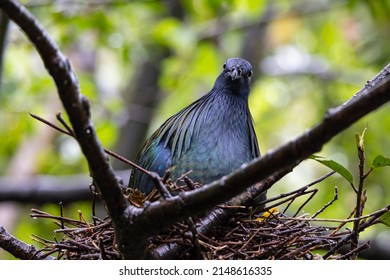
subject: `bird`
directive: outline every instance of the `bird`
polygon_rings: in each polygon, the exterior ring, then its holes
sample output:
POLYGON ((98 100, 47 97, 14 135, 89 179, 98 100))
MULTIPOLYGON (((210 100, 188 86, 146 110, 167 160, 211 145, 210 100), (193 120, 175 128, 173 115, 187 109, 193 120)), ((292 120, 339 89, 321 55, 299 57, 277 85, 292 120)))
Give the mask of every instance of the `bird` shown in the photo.
MULTIPOLYGON (((162 177, 168 169, 172 179, 183 177, 185 173, 193 182, 197 182, 202 185, 210 183, 230 173, 242 165, 260 156, 259 146, 248 104, 248 97, 250 93, 250 81, 253 74, 252 65, 246 60, 242 58, 229 58, 223 65, 222 70, 216 79, 214 85, 210 91, 177 113, 167 119, 148 139, 138 153, 135 163, 147 170, 155 172, 162 177)), ((150 193, 155 185, 154 181, 147 175, 137 169, 132 169, 128 187, 136 189, 145 194, 150 193)), ((261 200, 265 200, 265 194, 263 194, 261 200)))

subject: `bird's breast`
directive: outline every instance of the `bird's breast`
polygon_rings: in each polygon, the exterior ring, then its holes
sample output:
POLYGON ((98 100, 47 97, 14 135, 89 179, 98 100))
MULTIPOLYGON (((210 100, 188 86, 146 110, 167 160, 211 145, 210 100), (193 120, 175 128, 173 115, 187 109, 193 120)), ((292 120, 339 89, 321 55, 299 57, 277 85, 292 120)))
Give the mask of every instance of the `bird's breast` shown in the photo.
POLYGON ((191 140, 190 148, 186 151, 178 158, 173 159, 175 177, 179 177, 183 174, 191 171, 189 177, 195 181, 205 184, 220 178, 236 169, 242 164, 248 162, 254 158, 251 149, 251 138, 247 123, 250 116, 245 103, 230 103, 214 102, 208 109, 199 121, 196 131, 191 140))

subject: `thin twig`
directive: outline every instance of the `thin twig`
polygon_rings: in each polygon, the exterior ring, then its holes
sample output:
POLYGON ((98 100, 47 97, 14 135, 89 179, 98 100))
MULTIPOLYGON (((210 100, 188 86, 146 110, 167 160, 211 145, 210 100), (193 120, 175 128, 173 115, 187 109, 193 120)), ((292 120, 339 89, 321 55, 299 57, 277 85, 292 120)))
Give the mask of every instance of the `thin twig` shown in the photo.
MULTIPOLYGON (((149 171, 145 169, 133 162, 107 149, 103 149, 106 153, 127 164, 137 169, 151 177, 151 178, 155 183, 157 188, 161 194, 165 199, 171 197, 169 192, 163 183, 163 180, 157 173, 149 171)), ((65 130, 61 128, 47 120, 32 113, 30 113, 30 116, 36 119, 57 130, 60 132, 72 137, 75 138, 76 136, 73 130, 62 117, 61 112, 58 112, 56 115, 61 124, 67 129, 65 130)))
MULTIPOLYGON (((125 163, 131 166, 152 177, 152 176, 149 171, 148 171, 140 166, 129 160, 107 149, 103 150, 108 154, 125 163)), ((47 120, 32 113, 29 113, 31 117, 38 120, 51 127, 62 133, 72 137, 74 137, 71 132, 61 128, 47 120)))
POLYGON ((311 193, 309 197, 306 199, 304 203, 300 205, 300 206, 293 216, 294 217, 298 215, 306 204, 315 196, 318 191, 317 189, 314 189, 309 191, 305 192, 307 193, 311 193))
POLYGON ((383 209, 380 209, 369 214, 354 218, 346 219, 341 219, 321 218, 314 218, 294 217, 280 217, 281 220, 294 220, 298 221, 315 222, 322 222, 341 223, 346 223, 359 221, 367 219, 372 217, 376 217, 378 214, 379 213, 383 214, 383 209))
POLYGON ((69 133, 68 135, 69 135, 75 138, 76 136, 73 130, 68 124, 62 117, 61 111, 60 113, 59 111, 56 115, 57 118, 60 122, 65 128, 69 133))
MULTIPOLYGON (((355 219, 361 216, 363 212, 364 206, 364 200, 363 196, 364 190, 364 183, 366 178, 364 168, 365 164, 364 143, 364 135, 367 129, 366 126, 362 133, 363 134, 356 134, 357 149, 358 153, 359 163, 359 178, 358 191, 356 195, 356 206, 355 219)), ((360 224, 360 220, 355 220, 353 226, 353 233, 351 245, 351 250, 355 250, 358 246, 360 229, 359 230, 360 224)), ((355 259, 357 258, 357 254, 351 256, 351 258, 355 259)))
POLYGON ((370 246, 370 242, 368 242, 363 244, 359 246, 358 246, 354 249, 343 255, 342 255, 336 259, 338 260, 345 260, 351 258, 355 259, 358 254, 362 251, 369 248, 370 246))
POLYGON ((317 211, 316 212, 316 213, 311 216, 311 218, 315 218, 317 216, 321 213, 325 211, 324 210, 332 204, 337 200, 338 200, 338 190, 337 185, 334 189, 335 193, 333 198, 332 199, 332 200, 325 204, 322 208, 317 211))

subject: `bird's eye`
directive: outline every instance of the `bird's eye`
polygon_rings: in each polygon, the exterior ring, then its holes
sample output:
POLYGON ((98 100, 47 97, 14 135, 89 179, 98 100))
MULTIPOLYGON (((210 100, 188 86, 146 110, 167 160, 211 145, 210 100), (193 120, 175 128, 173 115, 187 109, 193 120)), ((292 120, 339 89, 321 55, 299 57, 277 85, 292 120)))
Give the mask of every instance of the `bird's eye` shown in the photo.
POLYGON ((250 71, 248 74, 249 79, 253 74, 253 71, 250 71))
POLYGON ((226 63, 223 64, 223 69, 226 69, 226 63))

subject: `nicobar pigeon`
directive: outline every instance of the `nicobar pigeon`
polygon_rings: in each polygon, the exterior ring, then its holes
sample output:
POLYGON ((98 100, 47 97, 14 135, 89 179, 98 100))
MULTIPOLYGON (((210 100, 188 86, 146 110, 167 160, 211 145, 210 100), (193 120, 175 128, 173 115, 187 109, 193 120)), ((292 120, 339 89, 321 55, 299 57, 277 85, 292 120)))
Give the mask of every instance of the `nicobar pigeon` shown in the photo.
MULTIPOLYGON (((137 157, 136 163, 146 169, 157 173, 163 177, 168 168, 172 179, 176 179, 189 172, 188 177, 195 182, 199 182, 204 185, 232 172, 241 165, 250 161, 260 155, 257 139, 253 125, 253 121, 248 105, 248 98, 250 91, 250 82, 252 74, 252 67, 249 62, 241 58, 230 58, 224 63, 222 72, 218 76, 212 89, 199 99, 166 120, 152 135, 146 142, 137 157)), ((153 181, 146 174, 134 169, 130 178, 129 187, 138 189, 145 194, 150 193, 154 186, 153 181)), ((266 198, 264 193, 260 199, 259 201, 266 198)))

